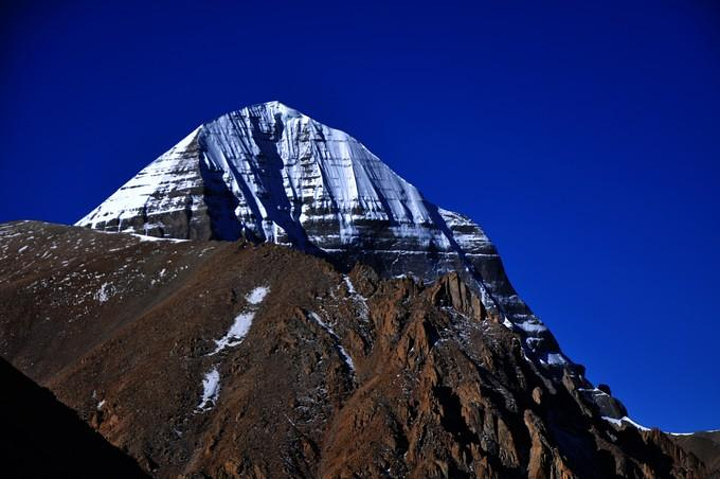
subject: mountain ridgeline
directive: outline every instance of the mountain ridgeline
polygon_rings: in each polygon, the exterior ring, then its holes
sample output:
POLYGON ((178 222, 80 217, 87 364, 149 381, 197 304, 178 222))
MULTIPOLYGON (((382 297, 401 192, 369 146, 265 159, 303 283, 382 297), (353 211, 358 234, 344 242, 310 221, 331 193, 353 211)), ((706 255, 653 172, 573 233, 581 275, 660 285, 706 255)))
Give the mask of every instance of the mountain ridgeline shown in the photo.
MULTIPOLYGON (((674 478, 699 479, 718 476, 717 435, 675 436, 637 425, 607 387, 596 387, 586 379, 583 367, 566 358, 550 331, 521 300, 507 278, 496 249, 480 227, 466 216, 437 207, 351 136, 321 124, 282 103, 272 102, 241 109, 202 125, 154 161, 73 226, 27 221, 0 224, 0 355, 74 411, 144 473, 160 478, 376 478, 674 478)), ((15 467, 26 477, 42 477, 27 460, 15 467)))
POLYGON ((421 193, 348 134, 321 124, 278 101, 243 108, 202 125, 146 167, 76 224, 108 232, 129 232, 166 238, 205 240, 235 240, 239 238, 286 245, 326 258, 346 271, 359 261, 374 268, 383 277, 410 274, 427 281, 456 270, 480 296, 487 313, 505 319, 525 337, 527 352, 549 367, 573 368, 560 351, 552 335, 515 292, 506 276, 497 250, 480 227, 466 216, 442 209, 426 200, 421 193))

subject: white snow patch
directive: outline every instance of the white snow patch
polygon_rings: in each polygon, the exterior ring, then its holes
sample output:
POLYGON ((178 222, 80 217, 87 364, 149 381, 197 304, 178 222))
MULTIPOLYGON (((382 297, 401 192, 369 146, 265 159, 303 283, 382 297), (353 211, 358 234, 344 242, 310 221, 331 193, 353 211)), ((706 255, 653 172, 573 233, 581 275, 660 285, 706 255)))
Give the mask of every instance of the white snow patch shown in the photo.
POLYGON ((249 331, 258 306, 265 298, 269 292, 269 287, 265 286, 260 286, 252 290, 246 297, 246 299, 250 305, 250 310, 241 313, 235 318, 234 322, 226 334, 220 340, 215 340, 216 348, 210 355, 214 355, 219 353, 229 347, 235 347, 242 343, 249 331))
POLYGON ((99 302, 103 303, 109 300, 114 294, 114 287, 110 284, 106 282, 102 284, 100 288, 94 295, 94 299, 99 302))
MULTIPOLYGON (((142 242, 163 242, 180 243, 190 241, 185 239, 167 238, 162 238, 148 235, 144 235, 135 233, 129 233, 133 236, 137 238, 142 242)), ((122 233, 127 233, 123 231, 122 233)))
POLYGON ((609 422, 618 427, 621 427, 622 425, 622 419, 619 419, 606 416, 602 416, 601 418, 606 421, 609 422))
POLYGON ((30 246, 26 245, 18 249, 18 254, 20 254, 24 251, 30 246))
POLYGON ((583 392, 587 392, 591 393, 596 396, 603 395, 608 395, 607 393, 597 388, 577 388, 577 391, 583 392))
POLYGON ((568 364, 567 360, 562 353, 548 353, 544 359, 541 358, 540 361, 550 365, 557 366, 563 366, 568 364))
POLYGON ((344 275, 343 278, 346 285, 350 294, 354 295, 358 294, 354 287, 354 286, 348 276, 344 275))
POLYGON ((650 431, 650 429, 637 423, 627 416, 618 419, 606 416, 602 416, 602 420, 603 419, 609 422, 618 427, 621 427, 625 423, 629 424, 639 430, 646 431, 650 431))
POLYGON ((337 336, 331 328, 323 321, 319 315, 313 312, 309 312, 309 316, 314 320, 324 329, 332 336, 337 339, 337 336))
POLYGON ((265 286, 261 286, 254 289, 246 296, 246 300, 252 305, 257 305, 261 303, 269 292, 269 287, 265 286))
POLYGON ((338 343, 338 347, 339 351, 348 367, 349 367, 351 371, 355 372, 355 366, 353 361, 349 354, 347 352, 339 342, 338 343))
POLYGON ((246 312, 238 315, 228 332, 219 340, 215 340, 217 347, 210 355, 214 355, 229 347, 233 347, 241 344, 243 340, 249 331, 256 312, 246 312))
POLYGON ((346 364, 353 373, 355 373, 355 366, 353 360, 347 352, 340 343, 340 339, 333 329, 323 321, 319 315, 313 312, 308 312, 309 316, 321 326, 335 341, 337 345, 339 352, 343 359, 346 364))
POLYGON ((541 333, 547 331, 547 327, 543 324, 536 320, 534 321, 530 321, 518 322, 514 323, 517 327, 529 334, 536 334, 541 333))
POLYGON ((207 373, 203 379, 203 394, 202 399, 197 408, 198 412, 203 412, 212 408, 217 402, 220 390, 220 376, 216 365, 212 370, 207 373))
POLYGON ((665 434, 668 434, 674 436, 691 436, 696 434, 705 433, 715 433, 720 432, 720 429, 716 429, 714 430, 701 431, 691 432, 680 433, 672 432, 665 432, 665 434))
POLYGON ((369 315, 369 308, 367 304, 367 299, 362 295, 358 293, 349 277, 347 275, 343 275, 343 279, 347 287, 349 293, 355 303, 359 306, 360 310, 360 314, 362 319, 367 320, 369 315))
POLYGON ((634 421, 630 418, 628 416, 624 416, 622 419, 630 424, 640 430, 646 431, 650 431, 650 428, 645 427, 634 421))

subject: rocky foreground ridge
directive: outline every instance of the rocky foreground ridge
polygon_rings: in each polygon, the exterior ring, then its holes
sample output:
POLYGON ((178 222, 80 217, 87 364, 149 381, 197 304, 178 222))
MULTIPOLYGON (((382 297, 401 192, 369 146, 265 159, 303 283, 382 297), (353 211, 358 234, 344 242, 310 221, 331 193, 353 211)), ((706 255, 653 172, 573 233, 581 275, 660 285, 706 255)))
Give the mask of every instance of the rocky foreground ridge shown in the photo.
POLYGON ((153 477, 362 477, 705 478, 710 474, 701 461, 659 430, 645 431, 623 421, 607 421, 608 410, 624 416, 622 405, 605 392, 580 384, 568 370, 559 377, 526 356, 521 335, 488 310, 458 274, 451 272, 428 284, 407 278, 383 278, 372 269, 358 264, 347 275, 323 259, 277 245, 211 241, 166 241, 35 222, 17 222, 0 227, 0 354, 71 407, 110 442, 130 455, 153 477))
POLYGON ((280 103, 272 102, 244 108, 202 125, 144 169, 72 227, 35 222, 0 224, 0 355, 80 414, 86 422, 155 477, 362 477, 705 478, 717 473, 712 437, 675 438, 634 424, 608 387, 597 388, 586 379, 584 368, 565 356, 550 331, 518 296, 506 275, 497 250, 479 226, 465 216, 437 207, 353 138, 280 103))

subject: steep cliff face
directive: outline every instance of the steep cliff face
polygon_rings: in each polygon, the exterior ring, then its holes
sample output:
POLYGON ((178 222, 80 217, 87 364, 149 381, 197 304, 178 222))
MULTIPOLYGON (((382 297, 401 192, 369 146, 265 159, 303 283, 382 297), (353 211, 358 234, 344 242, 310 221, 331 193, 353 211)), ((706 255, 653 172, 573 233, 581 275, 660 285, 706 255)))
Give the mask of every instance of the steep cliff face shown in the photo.
POLYGON ((525 356, 524 337, 487 308, 478 294, 455 272, 427 284, 407 277, 384 279, 368 266, 357 266, 347 275, 326 261, 293 249, 247 242, 168 241, 25 221, 0 227, 0 354, 54 393, 115 445, 127 451, 154 477, 364 477, 703 478, 705 466, 659 431, 644 431, 626 423, 604 419, 610 409, 623 416, 623 407, 605 392, 578 383, 567 369, 562 376, 525 356))
POLYGON ((408 273, 430 281, 456 270, 479 296, 490 314, 502 319, 524 337, 526 353, 549 368, 571 369, 575 366, 563 355, 552 335, 515 292, 506 275, 495 247, 478 225, 465 216, 439 208, 348 134, 328 127, 277 101, 244 108, 202 125, 153 162, 76 224, 104 231, 131 232, 168 238, 236 240, 241 237, 254 241, 289 245, 329 260, 347 270, 359 261, 372 267, 384 278, 408 273))

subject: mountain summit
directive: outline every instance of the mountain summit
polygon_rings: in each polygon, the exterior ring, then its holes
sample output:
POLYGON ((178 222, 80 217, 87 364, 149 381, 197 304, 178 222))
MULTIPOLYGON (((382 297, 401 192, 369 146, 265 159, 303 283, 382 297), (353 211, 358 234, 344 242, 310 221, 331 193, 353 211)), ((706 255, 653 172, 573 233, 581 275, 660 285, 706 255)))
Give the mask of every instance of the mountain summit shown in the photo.
POLYGON ((416 188, 398 175, 354 138, 343 132, 326 126, 278 102, 268 102, 232 112, 200 126, 149 165, 76 224, 106 231, 131 232, 171 238, 235 240, 241 237, 257 241, 296 246, 303 250, 322 251, 331 256, 349 256, 344 262, 354 262, 366 252, 386 274, 413 272, 421 276, 435 277, 459 266, 472 266, 472 258, 478 256, 496 257, 496 251, 482 230, 468 218, 441 209, 426 200, 416 188), (427 262, 428 252, 433 252, 433 259, 427 262))
POLYGON ((92 427, 154 477, 239 477, 576 478, 714 478, 715 436, 672 436, 636 424, 608 387, 591 385, 582 368, 565 357, 551 333, 512 289, 496 249, 479 226, 465 216, 438 208, 355 139, 280 103, 272 102, 245 108, 199 126, 72 227, 30 221, 0 224, 0 355, 33 380, 48 388, 92 427))
POLYGON ((419 247, 451 250, 450 238, 436 208, 426 202, 417 189, 399 177, 359 142, 344 132, 327 127, 277 101, 245 108, 222 116, 199 127, 149 165, 77 224, 107 231, 128 231, 164 237, 199 239, 235 240, 240 237, 307 248, 313 245, 326 250, 371 247, 401 251, 396 239, 406 237, 419 242, 419 247), (381 228, 387 237, 375 238, 381 228))
POLYGON ((482 299, 483 314, 495 316, 525 337, 525 348, 543 367, 576 369, 560 351, 554 338, 516 293, 505 274, 498 252, 481 228, 469 218, 434 205, 357 140, 341 130, 330 128, 279 102, 275 101, 243 108, 203 124, 155 160, 82 219, 75 224, 104 231, 137 233, 165 238, 235 240, 242 237, 254 241, 289 245, 326 258, 348 270, 358 261, 370 265, 385 278, 407 273, 431 281, 456 270, 482 299))

